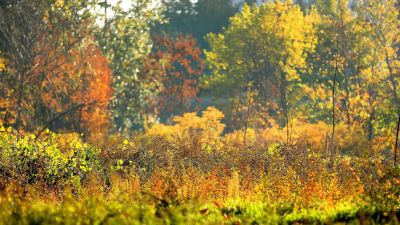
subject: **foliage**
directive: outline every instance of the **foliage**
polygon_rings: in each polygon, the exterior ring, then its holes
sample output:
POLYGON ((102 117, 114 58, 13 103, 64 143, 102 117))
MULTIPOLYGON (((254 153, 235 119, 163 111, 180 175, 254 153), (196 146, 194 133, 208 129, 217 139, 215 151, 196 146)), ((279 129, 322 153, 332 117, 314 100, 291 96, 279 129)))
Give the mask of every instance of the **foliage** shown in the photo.
POLYGON ((293 223, 312 224, 319 223, 330 224, 347 222, 348 223, 359 223, 362 221, 367 221, 371 223, 396 223, 396 216, 392 214, 385 215, 375 210, 364 213, 364 207, 351 203, 344 202, 336 207, 321 208, 304 210, 296 212, 288 212, 280 211, 280 206, 272 207, 262 202, 232 201, 219 208, 211 204, 202 204, 194 202, 189 204, 173 205, 165 205, 160 204, 152 205, 141 205, 139 200, 131 199, 126 199, 121 202, 114 199, 108 200, 104 197, 93 198, 93 199, 86 197, 79 201, 68 199, 59 204, 52 203, 51 205, 42 200, 23 202, 17 200, 4 197, 0 203, 2 207, 1 219, 4 224, 16 223, 21 224, 29 224, 33 223, 48 224, 91 224, 95 223, 110 224, 222 224, 226 223, 231 224, 289 224, 293 223), (14 212, 13 216, 6 214, 12 211, 14 212), (75 220, 70 220, 72 215, 75 220), (375 219, 378 217, 382 217, 382 219, 375 219), (31 204, 31 207, 24 207, 31 204))
POLYGON ((37 0, 16 0, 0 2, 0 224, 284 224, 398 224, 400 220, 400 177, 397 154, 400 122, 399 71, 400 23, 399 4, 396 0, 334 1, 277 1, 249 6, 255 0, 244 0, 234 6, 229 0, 151 0, 123 1, 37 0))
MULTIPOLYGON (((52 72, 46 75, 49 79, 43 80, 38 84, 41 88, 40 91, 42 94, 41 99, 45 107, 55 113, 61 113, 75 107, 79 106, 78 110, 70 113, 61 120, 63 124, 62 127, 89 134, 93 137, 97 135, 106 136, 109 127, 108 104, 112 94, 111 84, 112 72, 108 65, 108 59, 102 56, 96 45, 89 39, 84 42, 78 49, 72 49, 69 58, 62 56, 54 62, 62 65, 58 67, 50 63, 40 71, 34 71, 39 74, 43 74, 50 70, 52 72), (57 68, 52 70, 49 68, 57 68), (67 86, 64 84, 72 84, 67 86), (80 62, 80 64, 75 63, 80 62)), ((43 56, 38 59, 38 63, 42 63, 48 56, 43 56)), ((51 124, 53 129, 58 128, 57 125, 51 124)), ((58 120, 56 124, 61 124, 58 120)))
POLYGON ((199 46, 203 49, 208 49, 209 46, 204 37, 209 33, 217 33, 221 31, 223 27, 228 26, 229 18, 238 12, 239 8, 233 4, 231 0, 199 0, 195 2, 192 2, 188 0, 164 0, 165 10, 164 16, 168 23, 159 24, 152 28, 153 33, 157 35, 165 35, 175 37, 181 34, 193 36, 199 42, 199 46))
POLYGON ((113 99, 111 106, 112 118, 116 129, 120 131, 125 130, 137 129, 142 127, 146 111, 144 110, 147 103, 146 99, 153 97, 152 91, 147 86, 147 82, 141 79, 139 75, 145 57, 150 53, 151 47, 150 26, 155 23, 162 20, 161 7, 153 1, 143 0, 133 2, 131 7, 125 10, 121 7, 120 2, 112 7, 113 16, 110 18, 105 14, 106 19, 102 28, 99 28, 96 35, 98 41, 102 47, 102 52, 108 57, 113 74, 113 85, 114 90, 113 99))
POLYGON ((2 125, 0 129, 4 131, 0 133, 1 163, 1 187, 3 188, 8 186, 14 182, 22 186, 32 184, 36 184, 45 188, 60 188, 66 185, 71 185, 78 188, 91 170, 99 170, 99 164, 98 157, 100 150, 82 142, 78 135, 59 135, 46 131, 46 136, 38 140, 33 134, 24 136, 23 138, 18 138, 12 133, 10 128, 7 132, 2 125))
MULTIPOLYGON (((162 125, 149 129, 138 138, 110 144, 105 151, 82 142, 77 134, 57 134, 49 132, 40 139, 28 134, 19 140, 12 133, 12 129, 1 128, 0 148, 4 150, 0 156, 1 168, 0 221, 7 224, 13 223, 26 224, 34 222, 44 224, 74 224, 78 221, 83 224, 101 223, 110 224, 185 224, 190 223, 213 224, 217 223, 264 224, 286 224, 298 222, 307 224, 347 222, 398 223, 399 176, 397 170, 388 169, 384 161, 378 157, 368 160, 355 156, 337 157, 338 166, 333 174, 327 166, 329 162, 322 152, 301 143, 290 146, 278 144, 263 145, 249 142, 244 146, 222 135, 223 126, 220 122, 223 114, 210 107, 201 117, 189 113, 177 118, 174 126, 162 125), (207 145, 192 144, 193 139, 207 145), (375 182, 384 182, 383 187, 375 182)), ((312 130, 317 133, 321 124, 315 125, 307 124, 301 130, 312 130)))
POLYGON ((211 149, 210 145, 216 144, 216 142, 223 131, 224 126, 221 122, 221 120, 224 116, 220 111, 210 106, 207 110, 203 111, 201 117, 197 116, 196 113, 186 113, 182 116, 177 116, 173 118, 175 125, 168 125, 158 124, 153 126, 145 132, 145 138, 162 137, 173 142, 181 142, 185 143, 196 142, 195 145, 200 144, 200 149, 211 149), (194 135, 198 138, 193 139, 194 135))
POLYGON ((244 92, 254 91, 258 99, 257 104, 261 104, 261 108, 265 108, 267 101, 275 105, 272 109, 274 114, 287 115, 287 102, 291 97, 293 86, 299 79, 298 70, 306 67, 305 58, 309 52, 313 50, 316 41, 313 23, 313 15, 303 15, 298 5, 292 5, 290 1, 285 3, 268 3, 258 7, 245 5, 240 13, 230 19, 230 25, 219 34, 210 34, 208 38, 211 47, 210 51, 206 52, 207 60, 213 72, 212 76, 205 78, 205 85, 210 89, 224 92, 228 96, 239 96, 244 92))
POLYGON ((155 107, 158 113, 157 116, 164 120, 168 119, 172 115, 178 115, 188 111, 195 106, 198 100, 197 96, 199 91, 199 79, 204 70, 204 62, 201 56, 201 51, 197 46, 196 40, 189 36, 178 35, 178 38, 170 38, 166 36, 154 36, 154 53, 150 54, 145 60, 144 67, 141 72, 144 81, 152 78, 152 82, 159 86, 159 91, 155 107))
POLYGON ((1 57, 0 58, 0 72, 4 71, 5 69, 5 59, 1 57))
POLYGON ((101 55, 91 35, 93 18, 90 12, 93 2, 89 1, 82 4, 77 1, 70 1, 66 4, 62 1, 32 1, 28 3, 22 0, 10 2, 2 6, 2 17, 1 42, 5 57, 9 62, 8 69, 0 79, 2 83, 1 99, 2 117, 0 121, 8 125, 12 125, 18 130, 23 129, 29 131, 41 130, 51 126, 54 129, 72 129, 76 131, 93 131, 94 134, 106 131, 108 126, 108 104, 111 94, 110 81, 111 72, 108 66, 108 60, 101 55), (30 35, 24 38, 20 38, 22 32, 30 35), (63 115, 71 116, 64 119, 63 115))

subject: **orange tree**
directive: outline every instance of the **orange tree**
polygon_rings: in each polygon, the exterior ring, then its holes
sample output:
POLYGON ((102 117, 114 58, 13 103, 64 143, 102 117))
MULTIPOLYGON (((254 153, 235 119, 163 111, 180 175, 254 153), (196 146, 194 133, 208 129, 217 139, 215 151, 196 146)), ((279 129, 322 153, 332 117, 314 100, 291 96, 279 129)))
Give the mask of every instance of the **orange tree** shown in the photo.
POLYGON ((111 90, 109 82, 111 72, 108 66, 108 60, 99 53, 97 45, 91 35, 93 30, 94 19, 92 12, 93 0, 82 3, 75 1, 33 1, 19 0, 5 3, 0 6, 0 46, 8 67, 0 78, 2 90, 0 91, 1 115, 0 122, 6 125, 13 125, 18 131, 23 130, 31 131, 39 129, 39 133, 49 127, 56 129, 72 128, 78 131, 91 131, 106 127, 107 102, 110 97, 111 90))
MULTIPOLYGON (((108 59, 101 54, 97 46, 89 39, 79 48, 71 50, 71 55, 61 55, 46 67, 40 68, 36 72, 44 74, 47 79, 43 79, 37 84, 41 93, 40 100, 44 107, 51 113, 50 119, 44 127, 61 128, 66 128, 92 135, 107 133, 109 123, 108 112, 108 103, 112 96, 111 79, 112 72, 108 65, 108 59), (56 66, 55 63, 60 63, 60 66, 56 66), (51 68, 57 68, 52 71, 51 68)), ((38 57, 38 62, 47 57, 38 57)))
POLYGON ((156 101, 158 106, 156 111, 161 113, 158 115, 163 119, 167 119, 171 116, 180 114, 188 111, 198 103, 199 79, 204 70, 204 62, 201 56, 201 50, 197 46, 197 42, 193 37, 180 34, 175 39, 167 36, 154 36, 154 42, 155 48, 154 52, 147 57, 144 68, 142 72, 143 76, 151 75, 158 88, 159 93, 156 101))

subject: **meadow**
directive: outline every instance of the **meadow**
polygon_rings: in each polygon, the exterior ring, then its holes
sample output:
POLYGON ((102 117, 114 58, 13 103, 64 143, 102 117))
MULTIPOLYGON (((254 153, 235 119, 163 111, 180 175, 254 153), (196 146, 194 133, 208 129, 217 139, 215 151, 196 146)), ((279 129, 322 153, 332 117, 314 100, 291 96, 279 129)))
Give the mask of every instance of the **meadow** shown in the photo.
POLYGON ((83 142, 78 133, 53 133, 48 130, 39 138, 27 133, 21 138, 17 138, 12 129, 1 128, 0 146, 3 150, 0 159, 1 170, 0 185, 2 192, 0 200, 0 220, 2 224, 344 224, 398 224, 400 216, 400 169, 392 167, 391 162, 386 160, 382 152, 364 151, 371 143, 347 138, 349 134, 346 127, 338 128, 338 142, 342 150, 350 148, 359 154, 338 156, 332 160, 326 153, 324 141, 329 126, 322 124, 302 124, 293 131, 293 144, 287 145, 278 141, 285 133, 285 129, 273 128, 258 131, 248 130, 245 137, 243 130, 222 135, 222 113, 214 108, 208 108, 200 117, 189 113, 175 119, 176 125, 158 125, 129 139, 116 135, 106 141, 93 144, 83 142))

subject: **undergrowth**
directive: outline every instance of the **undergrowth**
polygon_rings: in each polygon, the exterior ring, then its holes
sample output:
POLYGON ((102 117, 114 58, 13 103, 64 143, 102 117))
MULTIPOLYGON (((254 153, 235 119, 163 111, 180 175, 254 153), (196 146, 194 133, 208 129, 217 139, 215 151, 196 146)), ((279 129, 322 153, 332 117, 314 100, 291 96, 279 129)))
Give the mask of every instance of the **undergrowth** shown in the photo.
POLYGON ((12 130, 0 127, 0 224, 331 224, 340 223, 363 224, 400 224, 400 170, 389 164, 383 142, 355 142, 345 136, 357 132, 338 127, 338 142, 339 154, 332 156, 324 147, 328 126, 324 124, 303 124, 296 127, 290 144, 279 142, 285 130, 273 127, 263 130, 236 131, 223 134, 222 114, 210 107, 203 115, 189 114, 176 118, 174 125, 157 125, 131 137, 117 135, 91 143, 84 142, 79 134, 46 132, 41 138, 27 133, 18 137, 12 130), (349 145, 354 150, 349 154, 349 145))

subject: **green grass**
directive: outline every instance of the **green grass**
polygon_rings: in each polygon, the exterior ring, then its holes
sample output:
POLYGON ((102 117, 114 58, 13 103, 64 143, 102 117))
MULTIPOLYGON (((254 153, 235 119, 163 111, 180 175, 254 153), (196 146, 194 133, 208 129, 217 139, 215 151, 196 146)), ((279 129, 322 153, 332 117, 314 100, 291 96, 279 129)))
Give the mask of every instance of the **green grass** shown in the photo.
POLYGON ((227 200, 222 208, 212 203, 202 203, 194 201, 177 204, 171 204, 166 201, 158 201, 146 199, 136 199, 125 196, 121 196, 112 199, 105 197, 71 197, 59 202, 54 200, 44 200, 40 198, 34 198, 27 200, 20 200, 15 198, 3 196, 0 201, 0 224, 113 224, 117 225, 126 224, 250 224, 363 224, 399 224, 400 212, 385 212, 368 204, 345 202, 329 207, 322 205, 310 208, 294 208, 290 210, 283 210, 279 206, 269 203, 240 200, 227 200))

